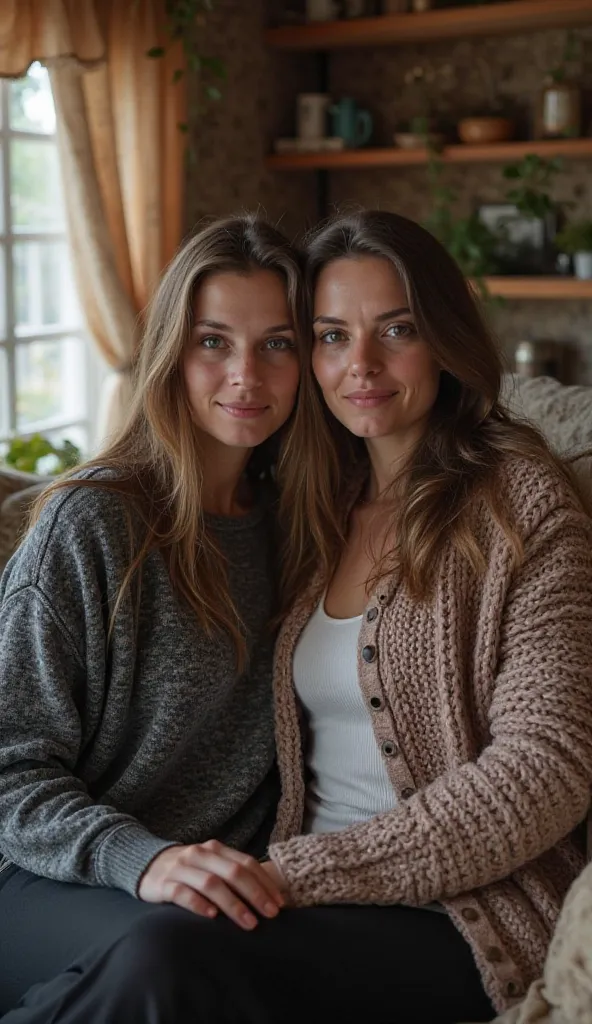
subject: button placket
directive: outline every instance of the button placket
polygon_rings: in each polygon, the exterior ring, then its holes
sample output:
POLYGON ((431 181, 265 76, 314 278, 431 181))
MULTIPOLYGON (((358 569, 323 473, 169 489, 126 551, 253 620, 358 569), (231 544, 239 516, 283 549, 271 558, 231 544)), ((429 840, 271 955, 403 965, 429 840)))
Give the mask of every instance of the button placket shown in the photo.
POLYGON ((378 639, 383 610, 388 596, 386 591, 379 590, 373 594, 363 615, 358 644, 359 681, 362 692, 372 717, 373 731, 397 800, 407 799, 415 793, 413 781, 400 749, 396 728, 380 676, 378 639))
POLYGON ((461 920, 474 948, 478 951, 487 964, 488 970, 496 979, 505 995, 510 999, 515 1000, 524 995, 525 987, 517 966, 505 950, 486 914, 476 899, 465 896, 443 901, 446 909, 461 920))

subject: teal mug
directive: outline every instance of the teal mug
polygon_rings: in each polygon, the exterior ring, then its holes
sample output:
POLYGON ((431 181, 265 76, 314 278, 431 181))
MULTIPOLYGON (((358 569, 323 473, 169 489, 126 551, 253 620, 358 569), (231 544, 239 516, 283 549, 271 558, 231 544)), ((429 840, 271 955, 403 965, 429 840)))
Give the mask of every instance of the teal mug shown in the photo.
POLYGON ((355 100, 350 98, 343 98, 328 109, 332 120, 332 135, 343 139, 347 147, 355 148, 366 144, 370 139, 373 128, 372 116, 369 111, 359 108, 355 100))

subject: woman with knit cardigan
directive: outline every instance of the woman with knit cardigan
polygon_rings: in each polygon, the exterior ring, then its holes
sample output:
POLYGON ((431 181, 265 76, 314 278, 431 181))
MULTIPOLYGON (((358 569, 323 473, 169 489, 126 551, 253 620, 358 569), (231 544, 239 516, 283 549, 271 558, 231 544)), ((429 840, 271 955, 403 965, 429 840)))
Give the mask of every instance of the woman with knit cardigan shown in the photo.
MULTIPOLYGON (((320 229, 308 245, 310 284, 314 293, 312 363, 319 389, 293 482, 284 493, 292 518, 285 591, 298 597, 280 635, 276 656, 276 729, 282 792, 269 869, 296 906, 361 903, 360 964, 372 962, 372 944, 389 949, 389 976, 367 977, 365 1021, 442 1022, 492 1019, 491 1007, 475 993, 474 975, 498 1012, 519 1001, 541 971, 565 893, 583 865, 582 821, 588 809, 592 779, 592 525, 568 472, 532 427, 511 420, 499 403, 502 364, 462 273, 437 242, 416 224, 390 213, 364 212, 336 219, 320 229), (443 984, 439 965, 445 958, 449 970, 443 984)), ((356 939, 344 915, 339 949, 356 939)))
POLYGON ((284 893, 285 909, 247 932, 222 915, 208 921, 176 908, 159 907, 110 948, 98 947, 81 967, 109 998, 98 1017, 63 996, 60 1023, 184 1024, 185 1020, 201 1024, 446 1024, 486 1020, 520 1000, 541 969, 564 895, 584 863, 578 829, 587 812, 592 781, 592 526, 568 474, 534 430, 511 420, 499 405, 500 360, 461 272, 432 237, 405 218, 372 212, 336 220, 321 230, 308 248, 315 309, 312 363, 319 387, 294 425, 297 455, 280 463, 286 548, 284 595, 290 610, 278 639, 275 670, 276 732, 282 792, 270 856, 261 866, 284 893))

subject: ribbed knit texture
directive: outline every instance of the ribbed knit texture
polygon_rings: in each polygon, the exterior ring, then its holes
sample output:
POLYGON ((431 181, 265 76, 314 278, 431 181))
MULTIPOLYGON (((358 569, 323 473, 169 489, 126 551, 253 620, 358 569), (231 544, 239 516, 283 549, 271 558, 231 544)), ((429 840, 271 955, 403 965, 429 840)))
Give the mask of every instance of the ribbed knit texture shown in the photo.
POLYGON ((390 743, 387 767, 399 803, 392 811, 333 835, 300 835, 304 808, 302 741, 291 670, 293 649, 321 594, 325 582, 316 578, 285 624, 276 650, 276 731, 283 792, 270 854, 287 880, 297 905, 345 902, 381 902, 420 905, 439 899, 471 944, 487 990, 499 1010, 513 1004, 539 974, 564 895, 584 863, 581 851, 569 835, 587 813, 592 782, 592 524, 559 476, 545 467, 515 458, 507 462, 498 484, 506 493, 525 546, 525 561, 515 570, 510 545, 482 502, 476 500, 474 514, 479 541, 487 558, 487 570, 480 579, 448 544, 434 579, 432 599, 413 602, 395 574, 380 583, 369 600, 358 646, 359 683, 369 703, 373 694, 384 698, 384 709, 372 717, 378 744, 390 743))
POLYGON ((315 833, 334 832, 393 808, 396 800, 371 724, 370 713, 360 689, 357 670, 357 648, 362 616, 346 619, 333 619, 326 614, 322 599, 298 642, 294 657, 294 678, 297 693, 306 713, 308 725, 306 761, 310 774, 306 800, 305 831, 315 833))

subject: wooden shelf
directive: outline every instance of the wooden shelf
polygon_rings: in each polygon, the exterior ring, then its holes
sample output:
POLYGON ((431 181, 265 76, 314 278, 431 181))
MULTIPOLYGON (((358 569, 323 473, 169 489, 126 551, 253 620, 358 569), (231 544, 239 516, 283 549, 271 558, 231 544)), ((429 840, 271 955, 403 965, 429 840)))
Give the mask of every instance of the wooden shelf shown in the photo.
POLYGON ((592 280, 579 280, 574 278, 554 277, 491 277, 484 279, 491 295, 517 300, 585 300, 592 301, 592 280))
MULTIPOLYGON (((426 149, 406 150, 393 147, 376 147, 344 150, 337 152, 318 152, 275 154, 268 155, 265 162, 269 170, 341 170, 422 165, 428 161, 426 149)), ((532 152, 546 158, 559 156, 571 159, 592 159, 592 138, 566 139, 510 142, 487 145, 470 145, 458 144, 445 147, 439 155, 445 163, 513 162, 532 152)))
POLYGON ((507 0, 502 3, 435 10, 416 14, 402 14, 291 26, 269 29, 265 34, 266 43, 272 47, 284 50, 312 51, 371 46, 393 46, 413 42, 436 41, 444 39, 511 34, 548 29, 592 25, 592 5, 590 0, 507 0))

